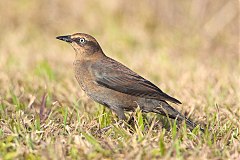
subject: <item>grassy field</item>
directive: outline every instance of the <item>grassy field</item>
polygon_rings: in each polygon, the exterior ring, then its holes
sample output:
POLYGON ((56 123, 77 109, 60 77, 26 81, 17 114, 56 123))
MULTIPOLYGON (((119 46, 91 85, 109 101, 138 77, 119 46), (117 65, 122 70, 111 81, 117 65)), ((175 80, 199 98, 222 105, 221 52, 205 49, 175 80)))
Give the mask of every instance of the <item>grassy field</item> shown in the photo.
POLYGON ((51 0, 33 1, 23 0, 15 1, 0 1, 0 88, 0 160, 17 159, 225 159, 240 159, 240 95, 239 32, 239 1, 235 0, 230 1, 224 0, 213 1, 209 0, 169 1, 140 1, 134 0, 127 3, 120 1, 89 1, 85 0, 61 1, 51 0), (107 109, 89 99, 80 88, 74 77, 72 66, 74 58, 74 50, 68 45, 55 39, 56 36, 75 33, 73 32, 84 32, 93 35, 99 42, 107 55, 121 62, 153 82, 164 91, 180 100, 183 105, 172 105, 194 121, 206 127, 204 134, 196 127, 191 133, 184 124, 177 128, 176 123, 162 116, 150 113, 146 114, 137 111, 127 115, 134 117, 135 125, 131 127, 119 125, 117 117, 107 109), (102 130, 107 126, 111 126, 110 130, 102 130))

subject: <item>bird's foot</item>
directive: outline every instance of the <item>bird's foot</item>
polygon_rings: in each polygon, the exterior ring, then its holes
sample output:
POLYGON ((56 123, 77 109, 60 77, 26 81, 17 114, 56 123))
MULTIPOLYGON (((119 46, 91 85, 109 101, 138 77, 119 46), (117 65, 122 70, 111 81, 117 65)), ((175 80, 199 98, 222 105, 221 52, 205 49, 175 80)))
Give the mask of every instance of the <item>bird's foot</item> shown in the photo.
POLYGON ((119 126, 123 128, 126 128, 127 126, 126 122, 124 120, 120 120, 116 122, 112 125, 107 126, 98 130, 99 133, 104 133, 108 131, 110 130, 108 129, 110 129, 114 126, 119 126))
POLYGON ((112 128, 112 125, 108 125, 110 126, 107 126, 103 128, 99 129, 100 134, 101 133, 104 133, 108 131, 108 130, 112 128))

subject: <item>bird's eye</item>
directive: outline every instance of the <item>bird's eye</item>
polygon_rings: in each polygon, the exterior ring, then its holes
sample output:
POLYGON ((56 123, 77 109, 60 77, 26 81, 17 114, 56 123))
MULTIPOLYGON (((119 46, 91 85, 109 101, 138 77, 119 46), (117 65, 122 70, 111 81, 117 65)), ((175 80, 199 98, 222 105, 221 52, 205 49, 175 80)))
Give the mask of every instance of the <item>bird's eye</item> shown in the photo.
POLYGON ((79 43, 84 44, 85 43, 85 39, 84 38, 80 38, 79 41, 79 43))

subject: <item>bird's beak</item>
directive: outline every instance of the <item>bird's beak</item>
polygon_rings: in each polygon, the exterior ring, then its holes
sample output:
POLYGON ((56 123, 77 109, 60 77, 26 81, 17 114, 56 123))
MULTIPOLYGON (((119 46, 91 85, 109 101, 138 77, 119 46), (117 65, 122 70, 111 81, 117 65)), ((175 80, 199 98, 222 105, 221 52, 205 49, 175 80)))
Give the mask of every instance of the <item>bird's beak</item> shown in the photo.
POLYGON ((66 42, 70 43, 74 40, 72 40, 70 35, 65 35, 67 36, 59 36, 55 38, 66 42))

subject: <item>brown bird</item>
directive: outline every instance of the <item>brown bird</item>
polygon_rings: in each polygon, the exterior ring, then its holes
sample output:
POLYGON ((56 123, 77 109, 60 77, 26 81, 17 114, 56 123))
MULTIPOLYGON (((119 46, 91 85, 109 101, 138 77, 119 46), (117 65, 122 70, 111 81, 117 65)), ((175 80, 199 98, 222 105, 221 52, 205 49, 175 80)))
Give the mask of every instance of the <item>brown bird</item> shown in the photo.
POLYGON ((95 38, 87 34, 83 33, 76 33, 72 35, 61 36, 55 37, 58 39, 67 42, 71 44, 75 51, 75 57, 74 66, 75 76, 79 84, 83 90, 90 98, 114 111, 121 120, 126 120, 126 115, 125 117, 124 111, 133 111, 139 106, 143 112, 152 112, 167 116, 172 119, 176 119, 181 122, 185 121, 188 127, 192 129, 196 127, 196 124, 191 121, 167 103, 167 101, 177 104, 181 104, 180 101, 170 96, 165 93, 155 85, 141 76, 136 73, 127 67, 111 58, 106 56, 98 43, 95 38))

